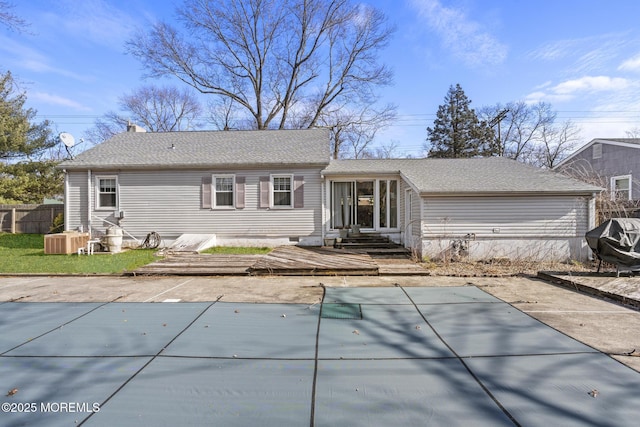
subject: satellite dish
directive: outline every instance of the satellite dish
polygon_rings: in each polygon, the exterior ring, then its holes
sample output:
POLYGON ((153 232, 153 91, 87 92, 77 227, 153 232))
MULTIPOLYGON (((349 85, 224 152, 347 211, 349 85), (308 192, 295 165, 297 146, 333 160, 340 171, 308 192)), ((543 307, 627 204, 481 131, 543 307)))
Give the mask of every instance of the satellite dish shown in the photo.
POLYGON ((62 143, 67 147, 69 148, 74 146, 75 144, 75 138, 69 133, 63 132, 59 134, 59 138, 62 143))

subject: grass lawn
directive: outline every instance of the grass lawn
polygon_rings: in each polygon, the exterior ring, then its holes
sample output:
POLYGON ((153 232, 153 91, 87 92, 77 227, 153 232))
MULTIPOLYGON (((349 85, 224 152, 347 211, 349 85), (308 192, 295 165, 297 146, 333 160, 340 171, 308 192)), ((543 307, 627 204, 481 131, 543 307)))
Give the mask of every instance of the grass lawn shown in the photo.
MULTIPOLYGON (((75 254, 63 255, 44 254, 44 236, 37 234, 16 234, 0 233, 0 273, 33 273, 102 274, 117 274, 134 270, 160 258, 153 254, 157 251, 153 249, 136 249, 114 254, 99 254, 91 256, 79 256, 75 254)), ((272 248, 233 247, 214 247, 201 252, 212 254, 267 254, 272 248)))
POLYGON ((133 270, 157 259, 154 255, 155 250, 147 249, 137 249, 115 254, 104 254, 89 256, 79 256, 75 254, 65 255, 58 255, 44 254, 44 236, 37 234, 12 234, 0 233, 0 273, 64 273, 79 274, 120 273, 133 270))

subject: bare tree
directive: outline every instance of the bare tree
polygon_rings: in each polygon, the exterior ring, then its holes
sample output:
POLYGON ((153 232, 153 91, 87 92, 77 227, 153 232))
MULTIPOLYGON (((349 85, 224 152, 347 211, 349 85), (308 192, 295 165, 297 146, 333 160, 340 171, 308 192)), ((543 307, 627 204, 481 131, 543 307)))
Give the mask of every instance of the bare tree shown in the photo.
POLYGON ((106 113, 101 117, 95 120, 93 127, 85 131, 84 136, 88 143, 94 145, 103 142, 119 133, 124 132, 127 128, 128 120, 123 118, 120 114, 112 111, 106 113))
POLYGON ((570 121, 566 121, 560 124, 547 124, 543 126, 540 131, 540 136, 541 142, 537 146, 529 162, 538 166, 551 169, 568 156, 575 148, 580 138, 580 129, 570 121))
POLYGON ((572 121, 556 122, 557 114, 548 103, 539 103, 531 105, 521 101, 482 108, 481 115, 484 120, 493 124, 495 130, 496 140, 495 144, 498 155, 541 167, 552 168, 568 155, 575 147, 580 137, 580 130, 572 121))
POLYGON ((244 124, 242 124, 238 117, 238 109, 233 105, 235 104, 233 100, 228 98, 218 98, 208 103, 209 120, 216 130, 231 130, 244 128, 244 124))
POLYGON ((389 105, 379 111, 372 108, 364 107, 360 110, 350 111, 348 107, 338 108, 327 113, 322 117, 320 125, 324 127, 328 127, 332 129, 332 157, 336 159, 341 158, 359 158, 370 157, 370 145, 379 131, 387 127, 395 119, 395 106, 389 105))
POLYGON ((128 123, 133 122, 142 126, 147 130, 153 132, 164 132, 184 130, 192 130, 201 127, 202 106, 192 92, 186 89, 180 90, 174 87, 159 87, 147 84, 119 98, 119 106, 123 113, 110 111, 101 118, 96 120, 94 128, 87 132, 87 138, 95 143, 103 141, 122 131, 126 130, 128 123))
POLYGON ((505 105, 499 104, 481 109, 480 116, 488 123, 493 122, 496 137, 495 146, 495 152, 500 156, 511 158, 515 160, 527 161, 537 149, 537 145, 541 140, 541 132, 544 127, 553 124, 556 118, 556 114, 552 109, 550 104, 542 103, 530 105, 521 100, 516 102, 510 102, 505 105))
POLYGON ((382 159, 390 159, 402 157, 407 157, 398 154, 397 151, 401 144, 397 141, 393 140, 380 146, 375 148, 371 154, 369 158, 382 159))
POLYGON ((181 130, 192 130, 200 127, 199 118, 202 113, 202 107, 193 93, 186 89, 180 90, 174 87, 159 87, 148 85, 138 89, 120 99, 120 106, 127 111, 131 112, 133 117, 150 131, 157 132, 165 132, 181 130))
POLYGON ((0 24, 2 24, 11 30, 21 32, 19 31, 24 31, 28 24, 25 20, 14 14, 10 11, 15 7, 13 4, 3 0, 0 0, 0 24))
POLYGON ((220 105, 232 106, 252 121, 252 129, 308 128, 325 125, 337 126, 335 106, 346 106, 350 111, 363 110, 378 101, 374 89, 391 83, 391 72, 377 61, 378 52, 387 45, 392 32, 382 12, 369 6, 347 0, 238 0, 234 1, 186 0, 179 12, 186 31, 182 32, 166 23, 155 24, 149 32, 139 34, 128 42, 128 51, 141 60, 151 76, 174 76, 203 93, 231 101, 220 105))
POLYGON ((627 138, 640 139, 640 127, 636 127, 638 126, 626 131, 625 132, 627 138))

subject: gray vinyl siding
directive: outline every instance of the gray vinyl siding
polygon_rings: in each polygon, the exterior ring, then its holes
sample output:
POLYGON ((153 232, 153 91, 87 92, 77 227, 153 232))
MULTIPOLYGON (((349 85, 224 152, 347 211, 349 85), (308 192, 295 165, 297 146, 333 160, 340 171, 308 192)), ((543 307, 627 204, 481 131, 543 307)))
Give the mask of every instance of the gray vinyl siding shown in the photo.
MULTIPOLYGON (((174 239, 184 233, 198 233, 215 234, 219 239, 234 238, 256 238, 321 237, 321 191, 320 169, 282 169, 278 170, 167 170, 145 171, 94 171, 92 176, 113 175, 118 176, 118 209, 125 214, 119 225, 127 232, 139 239, 144 238, 151 231, 157 231, 163 239, 174 239), (259 178, 275 173, 284 173, 304 177, 304 207, 293 209, 259 209, 259 178), (201 208, 201 185, 203 177, 211 174, 234 174, 245 178, 245 207, 241 209, 219 209, 201 208)), ((87 210, 86 200, 70 195, 70 210, 73 214, 70 223, 73 227, 76 221, 83 220, 82 212, 87 210)), ((97 211, 92 205, 93 214, 114 223, 113 211, 97 211)), ((94 219, 91 224, 97 229, 104 229, 110 224, 94 219)), ((87 172, 80 174, 84 177, 86 189, 87 172)))
POLYGON ((88 212, 87 207, 88 203, 87 182, 87 172, 69 172, 67 176, 67 191, 65 195, 65 230, 75 230, 81 225, 86 229, 88 222, 88 212))
POLYGON ((632 199, 636 200, 640 199, 640 146, 636 148, 622 146, 604 143, 601 143, 602 149, 602 154, 600 158, 593 159, 593 145, 576 154, 572 159, 558 168, 561 171, 566 171, 570 173, 575 170, 578 176, 585 176, 595 184, 611 190, 611 178, 617 176, 632 175, 632 199))
POLYGON ((412 234, 416 239, 421 235, 421 226, 422 222, 420 220, 423 214, 422 205, 422 200, 419 194, 412 189, 412 204, 411 208, 412 224, 409 225, 412 229, 412 234))
POLYGON ((589 228, 589 199, 584 197, 564 196, 526 196, 474 197, 427 198, 422 200, 423 205, 421 246, 423 256, 439 259, 448 259, 456 255, 471 260, 484 260, 504 257, 516 260, 538 261, 547 260, 561 261, 574 260, 586 261, 591 253, 583 236, 589 228), (454 249, 462 243, 463 249, 458 252, 454 249))
POLYGON ((451 236, 459 237, 473 232, 477 238, 533 238, 548 237, 552 238, 583 237, 588 229, 588 200, 582 197, 562 196, 512 196, 508 197, 462 197, 430 198, 424 199, 422 233, 425 238, 437 238, 451 236))

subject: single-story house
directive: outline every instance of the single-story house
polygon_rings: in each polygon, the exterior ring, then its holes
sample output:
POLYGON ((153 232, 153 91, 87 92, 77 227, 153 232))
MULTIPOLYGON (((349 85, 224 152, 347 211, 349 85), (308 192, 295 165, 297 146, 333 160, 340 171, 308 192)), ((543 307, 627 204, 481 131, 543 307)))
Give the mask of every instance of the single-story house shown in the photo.
POLYGON ((380 234, 425 256, 438 257, 454 248, 476 259, 498 257, 523 258, 585 259, 591 254, 584 240, 584 233, 595 226, 594 197, 601 189, 550 171, 539 169, 503 158, 362 160, 330 160, 329 133, 326 129, 307 130, 170 132, 164 133, 124 132, 60 164, 65 172, 65 230, 83 229, 101 233, 112 224, 121 225, 125 237, 143 238, 151 231, 158 232, 166 243, 183 234, 215 234, 218 245, 274 246, 284 244, 319 246, 330 242, 346 230, 358 225, 362 233, 380 234))
POLYGON ((623 201, 640 200, 640 158, 640 138, 598 138, 591 141, 578 149, 553 168, 575 176, 581 177, 608 188, 612 199, 623 201))

